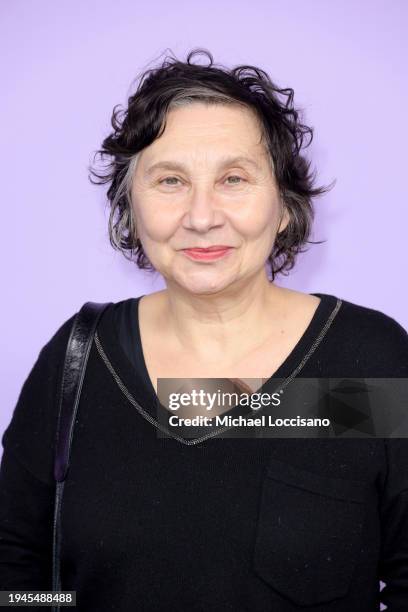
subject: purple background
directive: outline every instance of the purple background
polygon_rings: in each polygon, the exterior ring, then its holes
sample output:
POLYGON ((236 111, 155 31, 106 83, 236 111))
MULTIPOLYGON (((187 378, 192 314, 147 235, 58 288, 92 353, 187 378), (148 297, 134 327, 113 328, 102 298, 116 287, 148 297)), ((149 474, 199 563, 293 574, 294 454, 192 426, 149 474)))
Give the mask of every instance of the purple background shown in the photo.
POLYGON ((320 185, 338 179, 332 191, 316 201, 315 240, 327 239, 326 244, 311 246, 288 278, 278 277, 279 284, 307 292, 325 292, 386 312, 408 328, 405 270, 407 241, 406 160, 407 127, 406 36, 408 4, 402 1, 280 1, 187 3, 183 0, 142 3, 129 0, 73 2, 69 1, 7 1, 1 7, 0 55, 2 59, 2 215, 3 311, 1 319, 3 391, 0 431, 7 426, 21 387, 41 348, 63 322, 86 301, 114 301, 161 289, 164 285, 159 275, 148 276, 111 249, 107 235, 107 212, 104 206, 104 188, 90 185, 87 178, 87 164, 110 130, 110 114, 115 103, 126 103, 133 78, 142 70, 152 66, 166 48, 172 49, 181 60, 192 47, 203 46, 212 51, 215 61, 231 66, 246 62, 266 69, 279 86, 295 89, 295 104, 305 109, 304 120, 316 129, 310 152, 320 185))

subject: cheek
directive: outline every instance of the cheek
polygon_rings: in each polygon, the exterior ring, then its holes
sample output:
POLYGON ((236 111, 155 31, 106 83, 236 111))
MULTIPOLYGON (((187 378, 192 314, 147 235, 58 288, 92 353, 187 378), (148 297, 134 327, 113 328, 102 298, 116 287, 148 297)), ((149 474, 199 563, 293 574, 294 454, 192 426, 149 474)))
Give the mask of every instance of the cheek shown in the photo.
POLYGON ((254 239, 264 235, 269 237, 271 233, 277 225, 278 213, 277 205, 273 205, 270 200, 267 202, 257 201, 255 205, 250 205, 243 207, 236 211, 234 215, 231 215, 231 221, 236 230, 244 236, 254 239))
POLYGON ((144 202, 142 206, 133 205, 139 235, 149 240, 160 242, 164 241, 173 235, 179 223, 178 216, 172 208, 168 206, 164 207, 156 202, 144 202))

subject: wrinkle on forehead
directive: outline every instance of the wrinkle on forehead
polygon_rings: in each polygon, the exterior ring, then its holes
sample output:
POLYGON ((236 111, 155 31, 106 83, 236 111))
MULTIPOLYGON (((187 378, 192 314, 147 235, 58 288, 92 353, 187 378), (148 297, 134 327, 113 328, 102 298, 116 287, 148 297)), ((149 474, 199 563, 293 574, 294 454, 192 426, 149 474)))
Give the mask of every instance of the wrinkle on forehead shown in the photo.
POLYGON ((227 157, 249 157, 252 161, 252 165, 262 167, 264 156, 273 168, 273 163, 269 150, 264 141, 264 133, 262 129, 260 120, 252 110, 246 108, 221 105, 213 105, 209 107, 202 104, 196 103, 170 110, 166 118, 166 126, 161 136, 154 141, 144 150, 143 161, 144 173, 151 174, 151 168, 159 163, 174 163, 174 167, 191 162, 207 165, 213 162, 215 168, 224 163, 227 157))

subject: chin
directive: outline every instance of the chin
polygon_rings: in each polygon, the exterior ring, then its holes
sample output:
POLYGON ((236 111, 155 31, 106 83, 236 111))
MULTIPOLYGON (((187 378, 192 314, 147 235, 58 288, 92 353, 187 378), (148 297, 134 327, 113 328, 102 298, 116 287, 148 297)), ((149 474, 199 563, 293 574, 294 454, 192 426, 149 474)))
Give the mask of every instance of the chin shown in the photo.
POLYGON ((178 284, 183 287, 184 290, 194 295, 209 295, 218 293, 231 285, 233 281, 224 279, 211 279, 206 280, 198 278, 196 279, 188 278, 190 279, 175 279, 178 284))

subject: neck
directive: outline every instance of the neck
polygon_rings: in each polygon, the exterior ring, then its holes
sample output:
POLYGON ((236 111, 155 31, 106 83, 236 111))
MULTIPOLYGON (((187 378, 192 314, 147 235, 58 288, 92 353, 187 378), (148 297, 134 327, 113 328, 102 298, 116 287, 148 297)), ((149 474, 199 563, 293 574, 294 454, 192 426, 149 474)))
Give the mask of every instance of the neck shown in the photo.
POLYGON ((229 355, 236 358, 265 341, 265 331, 271 333, 280 323, 284 316, 286 290, 276 286, 265 277, 254 279, 252 283, 246 284, 244 291, 232 288, 214 294, 192 294, 174 287, 169 287, 161 293, 161 320, 175 349, 195 356, 209 363, 229 355))

